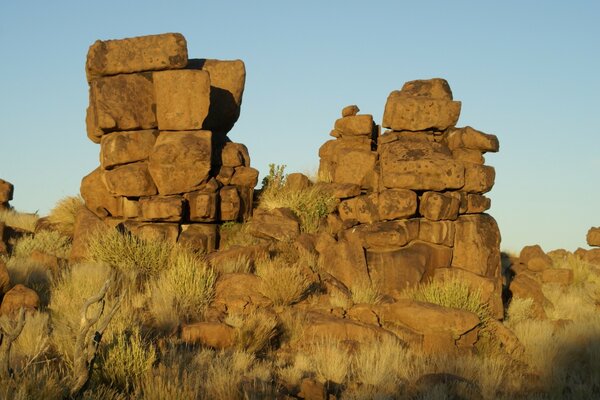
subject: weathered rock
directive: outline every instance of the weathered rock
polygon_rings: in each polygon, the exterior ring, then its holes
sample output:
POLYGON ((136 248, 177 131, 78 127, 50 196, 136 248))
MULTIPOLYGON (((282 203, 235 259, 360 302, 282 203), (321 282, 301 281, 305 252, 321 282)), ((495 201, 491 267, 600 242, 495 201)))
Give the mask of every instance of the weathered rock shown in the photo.
POLYGON ((161 195, 178 194, 193 191, 199 187, 208 177, 211 166, 211 131, 179 131, 177 132, 161 132, 149 157, 148 169, 161 195))
POLYGON ((490 166, 468 163, 464 163, 465 171, 465 185, 461 190, 465 192, 482 194, 490 191, 494 185, 495 179, 495 169, 490 166))
POLYGON ((483 213, 491 207, 491 199, 479 194, 474 194, 461 192, 461 203, 459 211, 460 214, 476 214, 483 213))
POLYGON ((559 284, 563 286, 567 286, 572 284, 574 279, 573 270, 564 268, 550 268, 542 271, 541 278, 543 283, 552 283, 559 284))
POLYGON ((478 164, 484 164, 485 160, 483 156, 481 151, 477 150, 468 149, 462 148, 458 148, 451 151, 454 159, 460 161, 478 164))
POLYGON ((227 265, 236 262, 248 262, 250 269, 254 266, 256 260, 261 260, 266 258, 269 256, 268 247, 260 245, 256 245, 252 246, 246 246, 242 247, 238 246, 212 253, 207 256, 207 260, 212 267, 220 271, 224 271, 228 270, 227 265))
POLYGON ((442 131, 456 124, 460 115, 461 103, 443 98, 435 98, 420 94, 414 96, 412 91, 394 91, 390 93, 387 100, 384 113, 382 127, 389 128, 395 130, 421 131, 431 129, 442 131))
POLYGON ((106 227, 98 216, 86 207, 81 207, 77 213, 75 220, 73 238, 70 255, 69 256, 69 262, 72 264, 83 261, 87 258, 87 251, 88 241, 91 235, 102 229, 106 229, 106 227))
POLYGON ((7 203, 13 199, 14 190, 14 186, 10 183, 4 180, 0 179, 0 204, 4 204, 7 203))
POLYGON ((8 255, 8 246, 6 242, 5 234, 6 228, 5 223, 1 222, 0 223, 0 255, 8 255))
POLYGON ((455 225, 450 221, 431 221, 427 219, 420 219, 419 236, 419 240, 451 247, 454 245, 455 231, 455 225))
POLYGON ((474 292, 479 290, 481 301, 488 303, 493 317, 497 319, 502 319, 504 315, 504 311, 502 299, 502 285, 501 281, 497 279, 487 278, 459 268, 438 268, 433 271, 433 281, 449 282, 456 281, 463 282, 474 292))
POLYGON ((337 199, 343 199, 353 197, 360 195, 361 191, 360 185, 345 183, 347 184, 337 183, 318 183, 321 187, 337 199))
POLYGON ((121 216, 126 219, 138 219, 142 217, 142 212, 140 202, 137 200, 132 200, 125 197, 120 198, 121 204, 121 216))
POLYGON ((352 341, 360 343, 368 343, 385 338, 394 338, 392 333, 382 328, 360 322, 319 313, 309 313, 308 320, 304 333, 302 341, 306 343, 316 342, 320 342, 326 339, 332 339, 339 342, 346 341, 352 341))
POLYGON ((218 229, 216 224, 193 224, 189 225, 181 225, 181 234, 179 235, 178 242, 183 245, 197 252, 206 253, 212 252, 217 248, 218 238, 218 229))
POLYGON ((289 208, 277 208, 272 210, 265 210, 259 209, 255 210, 252 220, 248 223, 248 232, 254 236, 267 239, 284 240, 296 238, 300 233, 300 223, 298 218, 289 208))
POLYGON ((128 74, 96 79, 90 83, 90 115, 86 120, 88 132, 98 136, 97 132, 128 131, 157 128, 157 121, 155 112, 156 104, 154 93, 154 86, 151 74, 128 74))
POLYGON ((311 378, 304 378, 300 383, 300 390, 297 396, 301 399, 308 400, 328 400, 328 395, 327 390, 324 383, 320 382, 315 379, 311 378))
POLYGON ((139 202, 141 209, 142 220, 147 221, 177 222, 181 220, 184 212, 184 198, 181 196, 152 196, 154 197, 141 198, 139 202))
POLYGON ((587 243, 590 246, 600 246, 600 227, 593 227, 588 230, 586 237, 587 243))
POLYGON ((171 243, 175 243, 177 241, 180 232, 179 225, 175 223, 142 223, 132 228, 131 232, 143 239, 149 241, 163 241, 171 243))
POLYGON ((337 183, 347 183, 359 185, 363 188, 374 188, 376 184, 374 181, 373 176, 377 159, 377 153, 369 151, 347 151, 342 153, 338 153, 336 160, 337 164, 333 176, 333 181, 337 183))
POLYGON ((156 111, 159 130, 199 130, 203 128, 203 124, 209 112, 210 100, 210 90, 211 82, 209 72, 198 70, 170 70, 153 73, 156 101, 156 111))
POLYGON ((379 221, 379 197, 376 192, 371 194, 359 196, 340 202, 338 207, 338 211, 342 221, 355 220, 361 223, 373 223, 379 221))
POLYGON ((350 239, 351 240, 344 240, 334 241, 321 248, 318 243, 316 247, 320 254, 319 259, 324 271, 328 273, 341 282, 348 288, 352 288, 355 284, 361 284, 370 281, 364 251, 359 241, 350 239))
POLYGON ((467 149, 485 152, 497 152, 499 149, 499 142, 497 136, 483 133, 468 126, 463 128, 455 129, 450 130, 445 139, 445 141, 451 150, 462 149, 467 149))
POLYGON ((224 134, 230 131, 239 117, 245 83, 246 75, 245 65, 243 61, 239 60, 223 60, 208 59, 204 60, 193 60, 189 67, 192 68, 198 68, 209 73, 210 77, 210 106, 208 114, 203 126, 206 129, 224 134))
POLYGON ((247 273, 228 273, 220 276, 215 286, 215 294, 214 303, 223 305, 229 310, 243 310, 247 305, 264 306, 271 305, 271 301, 259 292, 261 282, 261 278, 255 275, 247 273))
POLYGON ((459 216, 455 223, 456 232, 455 234, 454 253, 452 263, 452 267, 458 267, 485 277, 496 278, 500 276, 500 233, 496 221, 490 216, 486 214, 459 216))
POLYGON ((380 191, 378 199, 378 207, 379 219, 384 220, 390 220, 407 218, 415 215, 417 207, 417 197, 416 193, 410 190, 402 189, 388 189, 380 191))
POLYGON ((511 282, 509 288, 512 295, 512 299, 525 299, 529 298, 533 300, 533 306, 532 310, 536 318, 545 319, 546 317, 546 313, 543 306, 549 303, 542 291, 540 283, 525 274, 517 274, 511 282))
POLYGON ((112 75, 145 71, 182 68, 186 66, 188 60, 186 39, 180 33, 166 33, 164 34, 143 36, 118 40, 97 41, 90 47, 87 55, 86 70, 88 82, 99 76, 112 75))
POLYGON ((382 155, 381 160, 381 172, 383 185, 388 188, 401 188, 415 190, 427 190, 442 191, 448 189, 457 189, 462 188, 465 184, 465 169, 462 163, 453 160, 445 159, 426 159, 414 161, 407 161, 393 162, 382 155))
POLYGON ((231 185, 241 186, 253 188, 257 185, 258 179, 259 171, 251 167, 240 166, 235 168, 234 174, 231 180, 231 185))
POLYGON ((223 166, 219 168, 219 171, 216 177, 215 177, 218 182, 224 186, 230 185, 231 181, 232 178, 236 170, 232 167, 223 167, 223 166))
POLYGON ((116 196, 127 196, 132 197, 151 196, 157 194, 157 187, 151 176, 148 163, 144 162, 137 162, 139 163, 128 164, 116 167, 110 170, 103 170, 102 177, 107 189, 112 194, 116 196))
POLYGON ((0 301, 1 303, 2 297, 9 289, 11 285, 10 281, 10 277, 5 263, 1 258, 0 261, 0 301))
POLYGON ((340 238, 358 241, 362 247, 366 249, 394 250, 406 245, 417 238, 419 233, 419 221, 415 219, 411 220, 388 221, 362 225, 346 230, 340 233, 340 238))
POLYGON ((225 186, 219 190, 220 200, 220 219, 223 221, 237 221, 240 214, 241 201, 237 188, 234 186, 225 186))
POLYGON ((236 334, 235 329, 230 326, 223 323, 215 322, 199 322, 196 323, 184 325, 181 330, 181 339, 188 344, 196 344, 220 350, 226 349, 232 347, 235 342, 236 334))
POLYGON ((140 131, 115 132, 102 136, 100 158, 102 168, 107 169, 122 164, 126 164, 147 159, 153 147, 159 132, 155 130, 142 130, 140 131))
POLYGON ((452 192, 441 193, 428 191, 422 195, 419 204, 419 211, 421 215, 428 219, 433 221, 446 220, 456 220, 458 216, 460 205, 460 196, 458 193, 452 192))
POLYGON ((305 175, 301 173, 292 173, 287 175, 285 183, 286 188, 292 191, 296 192, 304 190, 309 188, 312 184, 309 178, 305 175))
POLYGON ((20 308, 25 308, 26 311, 33 311, 38 309, 40 305, 40 299, 38 295, 35 291, 21 284, 17 284, 5 293, 0 308, 0 315, 14 316, 18 313, 20 308))
POLYGON ((247 147, 243 144, 231 142, 226 142, 221 151, 221 165, 225 167, 231 167, 250 166, 250 159, 247 147))
POLYGON ((365 136, 369 137, 372 136, 374 129, 373 116, 367 114, 365 115, 355 115, 341 118, 335 121, 334 129, 339 133, 341 137, 350 136, 365 136))
POLYGON ((345 107, 342 109, 342 117, 347 117, 357 115, 360 110, 358 106, 354 105, 350 105, 345 107))
POLYGON ((539 245, 533 245, 531 246, 525 246, 521 251, 519 257, 519 261, 528 266, 526 267, 532 271, 539 272, 551 267, 553 263, 551 258, 548 255, 547 256, 539 245))
POLYGON ((82 179, 80 190, 81 195, 85 202, 86 207, 99 217, 103 218, 109 216, 119 216, 121 213, 121 200, 116 196, 110 193, 104 182, 102 169, 97 168, 82 179))
POLYGON ((188 193, 184 196, 188 202, 189 206, 189 217, 191 221, 198 222, 213 222, 217 221, 219 213, 219 197, 218 193, 203 191, 197 191, 188 193))
POLYGON ((399 297, 400 293, 408 287, 417 285, 421 280, 426 270, 427 255, 410 247, 393 250, 368 249, 366 254, 369 274, 374 282, 377 282, 382 293, 395 297, 399 297))
POLYGON ((441 78, 433 78, 428 80, 415 80, 406 82, 403 86, 401 91, 405 94, 411 96, 449 100, 453 100, 453 97, 451 89, 447 81, 441 78))

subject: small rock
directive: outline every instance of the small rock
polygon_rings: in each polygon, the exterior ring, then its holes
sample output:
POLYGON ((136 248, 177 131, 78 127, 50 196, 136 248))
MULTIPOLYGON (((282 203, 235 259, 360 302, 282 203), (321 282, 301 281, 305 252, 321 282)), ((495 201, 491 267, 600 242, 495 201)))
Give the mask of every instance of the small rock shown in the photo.
POLYGON ((348 105, 342 109, 342 117, 345 117, 357 115, 360 110, 358 106, 356 105, 348 105))
POLYGON ((33 290, 21 284, 17 284, 5 294, 1 305, 0 306, 0 315, 4 315, 13 316, 17 314, 20 308, 24 308, 28 311, 33 311, 39 308, 40 304, 40 299, 37 293, 33 290))
POLYGON ((591 246, 600 246, 600 227, 593 227, 589 229, 589 230, 586 237, 588 245, 591 246))
POLYGON ((217 322, 200 322, 183 326, 181 336, 183 341, 189 344, 196 343, 219 350, 229 348, 235 343, 235 329, 226 324, 217 322))

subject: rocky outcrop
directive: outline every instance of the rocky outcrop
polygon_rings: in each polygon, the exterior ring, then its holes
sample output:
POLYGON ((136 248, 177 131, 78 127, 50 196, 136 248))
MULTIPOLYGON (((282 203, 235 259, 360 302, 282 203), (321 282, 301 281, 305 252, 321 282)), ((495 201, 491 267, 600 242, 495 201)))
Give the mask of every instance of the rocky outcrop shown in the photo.
POLYGON ((600 227, 593 227, 588 230, 586 237, 587 243, 590 246, 596 247, 600 247, 600 227))
POLYGON ((0 178, 0 210, 7 209, 10 207, 8 202, 13 199, 14 187, 12 184, 0 178))
POLYGON ((388 98, 383 118, 384 133, 369 114, 360 114, 356 105, 345 107, 330 134, 335 138, 326 142, 319 150, 320 162, 319 177, 328 182, 331 191, 340 201, 336 214, 342 222, 336 226, 329 224, 333 242, 321 252, 321 258, 329 273, 350 287, 353 280, 366 278, 381 286, 385 294, 395 299, 406 287, 429 281, 442 269, 444 276, 467 277, 468 282, 485 282, 485 295, 490 299, 495 316, 501 318, 503 314, 501 298, 502 284, 500 266, 500 233, 495 220, 485 212, 490 206, 490 199, 483 195, 492 189, 495 177, 495 168, 484 164, 484 153, 499 151, 499 143, 496 136, 483 133, 470 127, 455 127, 462 103, 454 101, 448 83, 442 79, 408 81, 400 91, 393 91, 388 98))
POLYGON ((245 65, 240 59, 232 61, 188 59, 187 42, 181 34, 170 33, 119 40, 97 41, 89 48, 86 69, 90 90, 86 122, 88 138, 100 145, 100 166, 82 179, 81 194, 88 209, 99 218, 113 225, 120 222, 131 232, 148 238, 162 237, 172 241, 182 240, 204 251, 213 251, 218 244, 218 226, 221 222, 244 220, 249 217, 252 208, 253 190, 258 178, 258 171, 250 167, 250 158, 244 145, 231 142, 227 135, 239 117, 245 81, 245 65))

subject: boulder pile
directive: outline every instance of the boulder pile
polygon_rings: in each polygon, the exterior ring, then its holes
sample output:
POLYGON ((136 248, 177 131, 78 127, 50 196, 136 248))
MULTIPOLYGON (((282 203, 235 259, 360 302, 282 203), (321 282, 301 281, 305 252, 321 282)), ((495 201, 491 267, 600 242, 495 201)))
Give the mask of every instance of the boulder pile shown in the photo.
POLYGON ((492 189, 495 178, 495 168, 484 164, 484 153, 499 151, 499 143, 496 136, 483 133, 470 127, 459 128, 455 126, 459 118, 461 103, 454 100, 448 83, 442 79, 408 81, 400 91, 393 91, 388 97, 383 118, 384 133, 374 122, 372 115, 360 114, 357 106, 345 106, 330 135, 336 139, 327 141, 319 150, 320 161, 319 178, 328 182, 332 192, 340 201, 337 212, 329 216, 328 223, 331 236, 318 246, 324 268, 347 287, 352 287, 358 281, 378 282, 387 296, 395 298, 406 288, 434 279, 458 279, 480 289, 484 298, 490 301, 496 317, 502 318, 500 242, 500 233, 495 220, 485 212, 490 206, 490 199, 483 195, 492 189))
POLYGON ((250 167, 248 149, 242 144, 232 142, 227 135, 239 117, 245 82, 245 66, 241 60, 228 61, 201 59, 188 59, 187 42, 180 33, 168 33, 120 40, 96 41, 89 49, 86 66, 89 89, 89 105, 86 118, 87 136, 95 143, 100 144, 100 166, 82 179, 81 190, 87 209, 105 222, 115 225, 122 224, 130 231, 146 238, 163 238, 173 242, 182 241, 207 251, 214 250, 218 242, 218 224, 222 222, 244 220, 251 214, 253 191, 258 179, 258 171, 250 167))

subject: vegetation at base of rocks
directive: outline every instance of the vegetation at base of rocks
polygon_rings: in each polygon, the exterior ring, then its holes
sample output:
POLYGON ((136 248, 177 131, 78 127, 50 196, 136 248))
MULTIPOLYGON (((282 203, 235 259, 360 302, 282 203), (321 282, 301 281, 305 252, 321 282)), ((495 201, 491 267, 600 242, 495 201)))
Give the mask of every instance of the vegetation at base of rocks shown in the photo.
POLYGON ((272 300, 275 305, 291 305, 300 301, 307 293, 311 285, 311 281, 307 278, 305 273, 299 264, 287 264, 283 263, 278 259, 268 259, 257 262, 256 269, 256 273, 261 279, 261 284, 259 290, 263 295, 272 300))
POLYGON ((53 227, 65 236, 72 237, 74 229, 76 216, 80 209, 84 206, 84 202, 81 196, 67 196, 58 201, 47 217, 49 223, 53 225, 53 227))
POLYGON ((265 311, 254 310, 244 313, 231 313, 226 317, 225 322, 236 329, 235 348, 241 351, 251 354, 263 354, 268 351, 279 332, 279 322, 275 315, 265 311))
POLYGON ((381 293, 380 287, 376 281, 366 280, 358 280, 351 285, 349 289, 351 294, 351 299, 354 304, 378 304, 382 301, 383 297, 381 293))
POLYGON ((30 256, 32 252, 37 251, 61 258, 68 258, 71 247, 71 239, 56 231, 48 230, 43 230, 34 235, 27 235, 18 240, 14 246, 12 254, 14 257, 21 258, 26 258, 30 256))
POLYGON ((253 236, 248 233, 246 224, 235 222, 226 222, 220 226, 220 238, 219 249, 225 250, 235 246, 249 246, 257 244, 258 240, 253 236))
POLYGON ((4 223, 7 226, 20 230, 33 233, 35 230, 37 222, 39 219, 38 213, 25 213, 19 212, 13 209, 2 209, 0 212, 0 222, 4 223))
POLYGON ((284 207, 291 209, 300 220, 301 231, 308 233, 313 233, 317 231, 321 218, 327 215, 334 210, 337 205, 337 201, 333 196, 318 185, 312 185, 308 188, 298 189, 286 185, 285 165, 278 165, 270 164, 270 168, 269 175, 264 178, 258 208, 268 210, 284 207))

